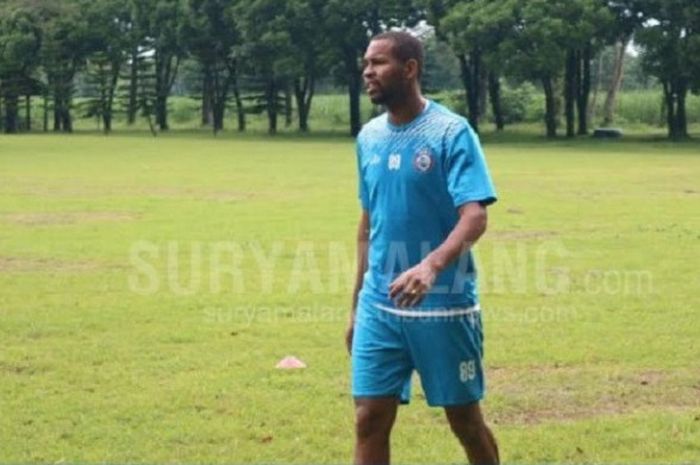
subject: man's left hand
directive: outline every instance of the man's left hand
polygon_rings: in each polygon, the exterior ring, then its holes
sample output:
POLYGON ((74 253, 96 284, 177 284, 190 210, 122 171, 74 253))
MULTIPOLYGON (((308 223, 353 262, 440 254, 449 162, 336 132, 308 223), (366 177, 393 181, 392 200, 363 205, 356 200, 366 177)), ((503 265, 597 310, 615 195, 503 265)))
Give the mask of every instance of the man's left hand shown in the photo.
POLYGON ((389 295, 399 308, 412 307, 421 302, 425 295, 432 288, 437 276, 437 270, 424 260, 417 265, 405 271, 392 282, 389 287, 389 295))

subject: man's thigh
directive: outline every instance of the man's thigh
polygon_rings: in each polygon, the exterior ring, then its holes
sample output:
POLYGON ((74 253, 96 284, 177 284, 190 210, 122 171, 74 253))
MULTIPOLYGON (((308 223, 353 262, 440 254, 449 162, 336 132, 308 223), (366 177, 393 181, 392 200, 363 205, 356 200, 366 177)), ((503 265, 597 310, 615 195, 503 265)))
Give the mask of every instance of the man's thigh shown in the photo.
POLYGON ((483 398, 485 387, 483 364, 483 337, 480 313, 455 317, 418 320, 405 323, 406 335, 412 358, 419 375, 429 405, 446 407, 471 404, 483 398))
POLYGON ((352 356, 352 394, 357 399, 368 399, 386 397, 395 397, 400 399, 402 403, 408 403, 410 396, 410 382, 413 369, 413 364, 401 330, 401 323, 394 318, 389 318, 373 309, 369 308, 363 308, 360 304, 357 311, 351 352, 352 356))

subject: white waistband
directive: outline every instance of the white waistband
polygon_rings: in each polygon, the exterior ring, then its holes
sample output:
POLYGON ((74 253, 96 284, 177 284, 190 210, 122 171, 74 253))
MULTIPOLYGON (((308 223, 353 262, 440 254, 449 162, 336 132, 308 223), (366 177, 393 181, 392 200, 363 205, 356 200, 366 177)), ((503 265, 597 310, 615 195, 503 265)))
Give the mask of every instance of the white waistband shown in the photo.
POLYGON ((462 308, 427 310, 407 310, 394 308, 378 304, 373 304, 379 309, 395 315, 407 317, 443 317, 472 314, 480 312, 480 308, 478 304, 471 307, 462 308))

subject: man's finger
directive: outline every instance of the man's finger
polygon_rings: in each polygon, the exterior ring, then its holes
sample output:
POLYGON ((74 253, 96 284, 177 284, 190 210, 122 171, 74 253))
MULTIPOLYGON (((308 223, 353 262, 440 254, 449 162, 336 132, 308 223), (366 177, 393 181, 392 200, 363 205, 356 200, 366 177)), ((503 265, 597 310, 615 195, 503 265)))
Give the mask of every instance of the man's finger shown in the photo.
POLYGON ((390 289, 390 293, 389 294, 392 299, 398 295, 404 288, 405 284, 403 275, 401 275, 401 276, 391 283, 389 289, 390 289))
POLYGON ((413 307, 417 305, 422 299, 424 295, 420 292, 418 292, 414 294, 411 294, 409 301, 407 305, 409 307, 413 307))
POLYGON ((406 301, 408 296, 406 292, 405 291, 403 292, 399 293, 395 301, 396 306, 399 308, 404 308, 406 304, 406 301))

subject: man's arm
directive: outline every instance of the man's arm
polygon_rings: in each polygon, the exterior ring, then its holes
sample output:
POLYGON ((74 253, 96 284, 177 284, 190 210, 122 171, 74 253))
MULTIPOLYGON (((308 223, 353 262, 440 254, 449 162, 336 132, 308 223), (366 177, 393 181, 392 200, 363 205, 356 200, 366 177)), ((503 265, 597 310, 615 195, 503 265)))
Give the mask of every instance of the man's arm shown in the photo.
POLYGON ((346 345, 349 353, 351 350, 356 309, 358 301, 358 296, 363 283, 363 278, 368 266, 369 221, 369 216, 367 211, 363 209, 359 222, 357 232, 357 267, 355 284, 352 296, 352 304, 348 328, 346 331, 346 345))
POLYGON ((434 283, 437 275, 471 247, 485 231, 487 226, 487 212, 485 206, 477 202, 471 202, 461 205, 458 211, 460 217, 458 222, 443 243, 429 254, 417 265, 407 270, 390 284, 390 298, 396 299, 397 307, 411 307, 419 303, 434 283))

